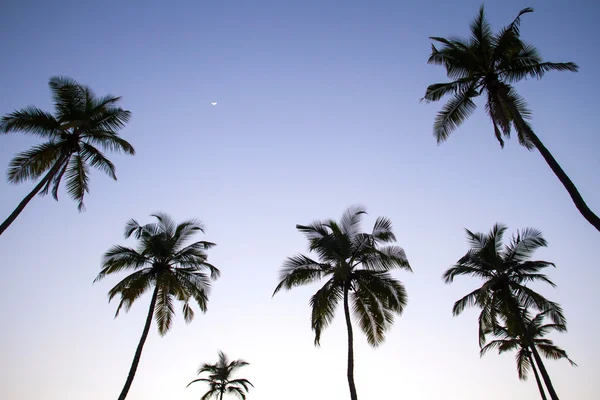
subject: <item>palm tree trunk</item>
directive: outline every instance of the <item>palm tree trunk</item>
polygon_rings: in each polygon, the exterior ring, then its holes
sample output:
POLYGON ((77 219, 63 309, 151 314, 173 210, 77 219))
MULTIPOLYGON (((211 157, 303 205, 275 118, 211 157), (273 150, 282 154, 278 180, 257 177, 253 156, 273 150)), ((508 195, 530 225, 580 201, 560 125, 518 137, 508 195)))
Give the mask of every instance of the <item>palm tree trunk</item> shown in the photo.
POLYGON ((220 400, 223 400, 224 390, 221 390, 220 396, 220 400))
POLYGON ((600 232, 600 218, 593 212, 589 208, 573 183, 549 151, 529 126, 525 122, 519 111, 515 106, 508 98, 505 86, 500 86, 498 92, 504 103, 508 105, 509 109, 515 120, 515 122, 528 137, 541 154, 544 159, 563 185, 569 194, 573 202, 583 217, 600 232))
POLYGON ((354 365, 353 342, 353 334, 350 316, 348 300, 349 289, 346 286, 344 289, 344 309, 347 328, 348 334, 348 361, 347 376, 350 390, 351 400, 357 400, 357 394, 355 385, 354 380, 354 365))
POLYGON ((0 236, 9 227, 24 209, 27 205, 33 198, 37 194, 41 191, 44 186, 53 176, 58 170, 64 161, 64 157, 60 157, 54 165, 44 177, 25 198, 21 201, 13 212, 9 216, 0 226, 0 236))
POLYGON ((140 359, 143 347, 148 335, 151 324, 154 311, 158 295, 158 284, 155 288, 152 298, 144 329, 133 360, 127 379, 121 393, 118 398, 118 400, 124 400, 126 397, 133 381, 140 359))
MULTIPOLYGON (((547 389, 552 400, 560 400, 553 386, 548 373, 541 359, 537 350, 533 344, 530 348, 531 348, 533 356, 534 357, 539 369, 545 383, 547 389)), ((525 334, 529 343, 534 343, 529 333, 527 331, 525 334)))
POLYGON ((530 353, 529 352, 528 356, 536 381, 542 400, 547 400, 540 378, 530 353))

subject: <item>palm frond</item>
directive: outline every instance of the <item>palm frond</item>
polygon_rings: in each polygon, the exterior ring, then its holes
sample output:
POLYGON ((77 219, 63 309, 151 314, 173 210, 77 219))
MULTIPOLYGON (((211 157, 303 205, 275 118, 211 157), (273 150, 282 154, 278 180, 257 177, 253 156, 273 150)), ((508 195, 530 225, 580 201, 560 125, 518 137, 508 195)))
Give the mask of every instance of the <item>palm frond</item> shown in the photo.
POLYGON ((66 186, 67 191, 71 198, 78 202, 78 209, 81 213, 85 209, 83 201, 85 193, 89 193, 89 168, 83 159, 81 152, 72 156, 66 171, 66 177, 67 181, 66 186))
POLYGON ((469 307, 473 307, 479 303, 479 297, 481 292, 483 291, 479 288, 474 290, 460 299, 455 302, 452 309, 453 316, 458 316, 463 312, 465 308, 469 307))
POLYGON ((115 132, 99 129, 87 129, 82 135, 85 141, 92 145, 101 147, 104 151, 110 151, 118 153, 123 153, 131 155, 135 155, 135 150, 131 144, 119 136, 115 132))
POLYGON ((5 115, 0 120, 0 132, 8 133, 9 132, 18 132, 29 133, 40 137, 52 139, 58 137, 60 130, 60 124, 51 114, 33 106, 29 106, 5 115))
POLYGON ((59 144, 54 142, 48 142, 35 146, 28 150, 17 154, 10 162, 8 173, 8 181, 17 184, 31 179, 35 179, 39 177, 51 168, 60 159, 61 153, 59 144))
POLYGON ((319 263, 304 255, 300 254, 288 258, 283 264, 279 275, 280 281, 273 294, 274 295, 282 289, 290 290, 291 288, 319 281, 325 273, 332 269, 331 265, 319 263))
POLYGON ((448 139, 451 133, 471 115, 475 112, 476 106, 472 99, 477 96, 473 86, 471 86, 466 89, 455 94, 450 101, 447 102, 442 109, 436 116, 433 129, 438 144, 448 139))
POLYGON ((451 82, 443 83, 430 84, 426 90, 425 96, 420 100, 424 100, 427 102, 432 102, 439 101, 443 97, 448 94, 456 95, 456 94, 467 91, 470 87, 474 87, 476 85, 476 81, 470 77, 466 77, 451 82))
POLYGON ((94 281, 96 282, 102 279, 107 275, 117 273, 127 269, 131 269, 136 270, 151 262, 151 260, 139 253, 134 249, 118 245, 115 245, 108 250, 104 255, 103 263, 103 267, 101 271, 94 281))
POLYGON ((401 283, 395 280, 388 273, 375 272, 363 270, 355 272, 353 282, 355 289, 352 293, 353 307, 353 313, 359 321, 359 324, 366 337, 369 344, 373 346, 377 346, 384 342, 385 333, 393 322, 394 314, 401 315, 406 305, 407 299, 406 291, 401 283))
POLYGON ((392 230, 392 223, 390 219, 385 217, 378 217, 375 222, 371 235, 371 236, 376 244, 395 242, 396 238, 392 230))
POLYGON ((119 314, 120 310, 124 306, 126 311, 128 311, 136 300, 140 298, 151 286, 154 282, 154 275, 149 267, 135 272, 132 274, 126 277, 118 283, 108 292, 109 302, 116 296, 120 296, 121 298, 115 314, 115 319, 119 314))
POLYGON ((314 345, 319 346, 320 344, 320 339, 322 331, 330 324, 334 317, 337 305, 343 296, 340 286, 336 284, 334 278, 332 278, 310 298, 310 305, 312 309, 311 325, 312 329, 315 333, 314 345))
POLYGON ((92 146, 86 143, 81 143, 81 156, 85 162, 89 163, 89 165, 102 171, 109 175, 112 179, 117 180, 114 164, 109 160, 99 150, 92 146))
POLYGON ((173 317, 175 312, 171 292, 172 288, 170 278, 163 277, 157 283, 159 286, 157 299, 154 314, 157 323, 158 331, 161 336, 164 336, 171 327, 173 317))
POLYGON ((348 208, 344 213, 340 221, 340 226, 341 232, 351 238, 357 234, 359 230, 362 216, 367 214, 366 208, 361 205, 355 205, 348 208))

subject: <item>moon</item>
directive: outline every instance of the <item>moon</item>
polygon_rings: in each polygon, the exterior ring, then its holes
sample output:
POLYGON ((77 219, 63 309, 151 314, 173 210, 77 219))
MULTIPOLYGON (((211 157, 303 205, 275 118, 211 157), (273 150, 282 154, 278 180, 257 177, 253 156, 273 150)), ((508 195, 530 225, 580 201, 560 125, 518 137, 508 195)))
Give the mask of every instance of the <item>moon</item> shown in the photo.
POLYGON ((217 104, 217 102, 211 102, 212 107, 213 106, 216 106, 217 104))

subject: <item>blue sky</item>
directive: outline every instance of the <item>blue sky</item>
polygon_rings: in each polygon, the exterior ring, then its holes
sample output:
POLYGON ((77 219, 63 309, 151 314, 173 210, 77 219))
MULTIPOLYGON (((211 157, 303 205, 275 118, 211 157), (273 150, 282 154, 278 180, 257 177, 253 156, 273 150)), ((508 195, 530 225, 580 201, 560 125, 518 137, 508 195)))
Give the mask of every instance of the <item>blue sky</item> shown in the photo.
MULTIPOLYGON (((122 134, 139 152, 135 157, 114 156, 119 182, 93 172, 86 213, 80 214, 63 191, 60 202, 36 197, 0 240, 4 275, 0 282, 0 313, 6 317, 0 336, 0 397, 10 399, 106 399, 119 395, 144 324, 149 297, 141 299, 130 312, 112 320, 116 305, 107 303, 106 293, 116 279, 92 285, 104 252, 114 244, 123 243, 122 230, 129 217, 146 222, 153 211, 165 211, 178 220, 197 217, 207 225, 206 239, 218 243, 209 260, 222 270, 222 279, 215 283, 208 310, 187 327, 179 314, 171 332, 161 339, 153 326, 128 400, 198 399, 203 387, 184 388, 202 362, 216 360, 217 349, 252 363, 243 373, 256 385, 248 399, 347 399, 345 327, 341 313, 322 337, 322 348, 313 348, 308 301, 316 286, 271 296, 284 257, 307 250, 305 240, 294 228, 295 224, 339 216, 350 204, 365 203, 370 213, 363 228, 368 229, 379 214, 392 218, 399 244, 405 249, 415 274, 397 273, 408 289, 409 303, 380 348, 370 349, 361 333, 356 339, 356 383, 360 398, 459 399, 531 399, 538 395, 534 381, 518 382, 512 355, 478 357, 476 309, 455 318, 450 314, 453 302, 480 283, 466 278, 446 287, 439 276, 468 249, 463 230, 488 231, 496 221, 515 229, 532 226, 542 230, 550 245, 536 255, 558 265, 549 274, 559 288, 537 287, 542 293, 564 305, 570 333, 552 336, 580 366, 572 369, 566 362, 548 361, 546 365, 561 397, 575 399, 600 398, 597 361, 600 351, 594 328, 599 327, 598 306, 597 232, 582 217, 539 154, 527 151, 511 139, 501 151, 481 104, 476 114, 439 147, 432 136, 432 122, 441 105, 419 103, 428 84, 447 80, 442 68, 426 65, 431 36, 464 35, 481 2, 424 1, 408 5, 393 1, 255 1, 197 2, 8 2, 3 6, 0 114, 32 104, 51 111, 48 77, 69 75, 98 92, 123 96, 122 105, 134 115, 122 134)), ((522 33, 549 61, 574 61, 580 65, 580 73, 550 73, 540 81, 524 81, 517 86, 534 112, 533 127, 577 185, 590 207, 599 213, 597 109, 597 69, 598 5, 588 1, 486 2, 487 15, 496 29, 511 20, 523 6, 537 9, 523 19, 522 33)), ((13 155, 38 142, 34 137, 12 134, 0 138, 0 165, 5 169, 13 155)), ((34 184, 13 185, 0 183, 0 213, 6 217, 34 184)))

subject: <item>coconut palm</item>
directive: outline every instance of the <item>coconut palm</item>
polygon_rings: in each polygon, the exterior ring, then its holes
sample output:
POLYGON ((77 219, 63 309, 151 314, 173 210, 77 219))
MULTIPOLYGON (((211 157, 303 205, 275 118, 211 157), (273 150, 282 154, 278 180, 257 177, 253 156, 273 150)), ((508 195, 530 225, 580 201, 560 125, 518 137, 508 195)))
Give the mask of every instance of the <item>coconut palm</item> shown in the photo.
POLYGON ((11 160, 8 172, 8 181, 15 184, 30 180, 41 178, 33 189, 20 203, 7 219, 0 226, 0 236, 23 210, 36 194, 45 195, 51 190, 54 198, 58 201, 58 189, 64 176, 66 180, 67 193, 77 202, 79 211, 84 211, 84 195, 89 192, 89 167, 98 168, 116 181, 115 166, 100 150, 135 154, 133 147, 118 135, 118 131, 130 120, 130 112, 116 106, 121 98, 110 95, 97 97, 91 89, 67 77, 52 77, 49 82, 55 107, 54 115, 32 106, 7 114, 0 119, 0 132, 23 132, 41 137, 46 141, 18 154, 11 160))
POLYGON ((213 399, 223 400, 223 397, 226 393, 235 395, 243 400, 245 400, 250 386, 254 387, 251 382, 243 378, 232 379, 235 372, 245 366, 249 365, 249 363, 241 359, 230 361, 226 355, 222 351, 218 351, 219 359, 217 363, 213 364, 204 363, 198 370, 198 375, 206 372, 209 374, 207 378, 199 378, 192 381, 185 387, 187 387, 196 382, 206 382, 209 386, 209 390, 200 399, 205 400, 213 399))
POLYGON ((476 110, 474 99, 485 93, 485 109, 491 120, 497 140, 504 146, 503 136, 509 138, 513 128, 516 132, 520 143, 529 150, 538 149, 544 159, 568 192, 577 208, 587 221, 600 231, 600 218, 589 209, 576 187, 533 130, 527 121, 531 116, 531 112, 527 107, 525 100, 518 94, 512 84, 527 78, 542 78, 547 71, 578 71, 578 66, 573 62, 562 63, 544 62, 535 46, 520 40, 520 19, 523 14, 534 12, 531 8, 524 8, 509 25, 494 34, 484 14, 483 5, 470 27, 471 35, 470 39, 454 38, 430 37, 434 41, 442 44, 440 50, 433 44, 428 64, 443 65, 451 82, 433 84, 428 87, 424 97, 425 101, 437 101, 446 95, 452 96, 436 117, 433 130, 438 143, 445 141, 453 131, 476 110))
MULTIPOLYGON (((535 229, 528 228, 516 233, 508 245, 503 246, 503 236, 507 228, 500 224, 496 224, 489 234, 476 233, 466 230, 467 238, 471 248, 454 266, 446 271, 443 276, 446 283, 452 283, 457 276, 468 275, 482 279, 483 284, 456 302, 453 307, 453 314, 458 315, 467 307, 476 306, 482 309, 479 318, 479 343, 481 347, 485 344, 486 334, 492 332, 500 326, 502 318, 519 327, 530 344, 534 339, 529 336, 529 332, 525 327, 527 322, 523 316, 522 309, 533 309, 544 312, 556 324, 567 324, 561 307, 527 286, 528 283, 537 281, 544 282, 554 287, 554 283, 540 271, 555 264, 545 261, 531 261, 531 256, 537 248, 548 246, 541 232, 535 229)), ((531 351, 553 400, 558 398, 537 349, 533 346, 531 351)))
POLYGON ((550 331, 566 332, 566 325, 562 324, 550 323, 544 324, 545 315, 547 312, 538 313, 534 318, 530 318, 525 311, 524 314, 525 328, 533 342, 530 343, 527 337, 523 334, 518 325, 497 326, 493 333, 498 338, 487 343, 480 351, 481 357, 490 350, 497 349, 499 354, 509 351, 517 350, 516 360, 519 379, 527 381, 529 369, 533 371, 540 394, 543 400, 546 400, 544 390, 532 356, 531 347, 534 346, 547 358, 554 359, 567 359, 573 367, 577 365, 568 357, 566 351, 555 345, 552 340, 544 338, 550 331))
POLYGON ((187 324, 194 319, 194 311, 190 303, 195 300, 201 312, 206 312, 211 281, 219 277, 219 270, 207 262, 206 249, 213 247, 214 243, 203 241, 197 241, 190 244, 185 244, 196 232, 204 232, 203 226, 199 221, 189 220, 176 225, 170 217, 162 213, 153 214, 157 222, 143 225, 132 219, 125 226, 125 238, 133 237, 139 241, 137 249, 118 245, 112 247, 105 253, 102 270, 93 282, 101 280, 107 276, 127 270, 134 270, 131 274, 123 279, 108 292, 110 302, 117 295, 121 298, 114 317, 117 317, 122 307, 128 311, 136 300, 153 288, 150 305, 145 324, 127 379, 118 400, 125 399, 132 383, 139 363, 143 347, 149 332, 153 316, 156 320, 158 331, 161 336, 165 335, 171 327, 174 314, 174 299, 182 302, 182 314, 187 324))
POLYGON ((348 361, 347 376, 352 400, 357 399, 354 377, 353 331, 350 312, 350 300, 352 304, 352 311, 366 337, 369 344, 375 347, 384 342, 384 335, 393 322, 394 314, 400 315, 405 308, 407 297, 403 284, 392 277, 388 271, 399 268, 412 271, 403 248, 386 244, 395 242, 391 221, 383 217, 377 218, 371 233, 359 232, 361 219, 366 212, 363 206, 352 206, 344 213, 339 223, 332 220, 318 221, 306 226, 297 224, 296 228, 306 236, 309 242, 309 250, 317 253, 318 261, 301 254, 290 257, 284 262, 280 275, 281 280, 273 294, 281 290, 318 282, 322 279, 327 279, 325 283, 312 297, 310 301, 312 309, 312 328, 315 333, 315 345, 320 345, 321 332, 333 321, 337 305, 342 300, 348 335, 348 361))

